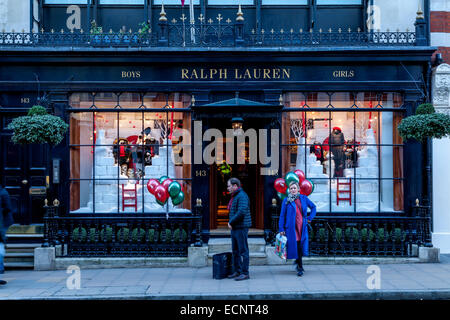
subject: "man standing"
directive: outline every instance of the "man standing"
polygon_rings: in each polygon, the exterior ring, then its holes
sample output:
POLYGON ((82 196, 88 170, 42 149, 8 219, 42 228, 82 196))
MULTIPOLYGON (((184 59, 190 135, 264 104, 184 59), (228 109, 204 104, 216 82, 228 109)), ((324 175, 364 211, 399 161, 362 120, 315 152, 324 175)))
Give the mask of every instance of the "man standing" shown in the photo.
MULTIPOLYGON (((5 250, 6 236, 6 232, 9 226, 13 224, 12 209, 9 195, 7 191, 0 184, 0 274, 4 274, 4 264, 5 250)), ((0 280, 0 285, 5 285, 7 282, 3 280, 0 280)))
POLYGON ((231 195, 231 199, 228 205, 229 215, 229 221, 228 226, 231 230, 233 262, 235 272, 227 278, 233 278, 237 281, 245 280, 249 279, 249 259, 248 236, 248 230, 251 226, 251 220, 249 199, 247 194, 242 190, 240 181, 236 178, 230 178, 227 183, 227 188, 231 195))

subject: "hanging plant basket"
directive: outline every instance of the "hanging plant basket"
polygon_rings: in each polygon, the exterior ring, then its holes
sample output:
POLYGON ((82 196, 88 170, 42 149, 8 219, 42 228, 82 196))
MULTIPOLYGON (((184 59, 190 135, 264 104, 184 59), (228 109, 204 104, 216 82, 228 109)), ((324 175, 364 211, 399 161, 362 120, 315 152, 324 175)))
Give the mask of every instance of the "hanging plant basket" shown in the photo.
POLYGON ((416 114, 403 119, 397 129, 403 140, 413 139, 423 143, 428 138, 434 139, 432 138, 440 139, 450 135, 450 116, 440 113, 436 113, 433 106, 430 104, 422 104, 416 109, 416 114))
POLYGON ((59 117, 53 115, 49 115, 44 107, 40 106, 33 106, 29 111, 27 116, 16 117, 8 126, 8 129, 13 130, 12 142, 16 144, 45 144, 58 145, 64 138, 69 126, 59 117))

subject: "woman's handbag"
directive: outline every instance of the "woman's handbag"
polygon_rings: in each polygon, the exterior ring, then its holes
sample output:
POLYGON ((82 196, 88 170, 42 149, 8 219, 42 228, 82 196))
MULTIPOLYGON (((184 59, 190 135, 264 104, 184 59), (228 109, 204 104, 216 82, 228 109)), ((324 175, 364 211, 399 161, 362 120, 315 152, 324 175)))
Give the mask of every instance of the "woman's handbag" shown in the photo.
POLYGON ((287 241, 287 237, 279 233, 276 235, 275 248, 275 254, 281 258, 282 259, 286 260, 287 258, 287 252, 286 247, 287 241))

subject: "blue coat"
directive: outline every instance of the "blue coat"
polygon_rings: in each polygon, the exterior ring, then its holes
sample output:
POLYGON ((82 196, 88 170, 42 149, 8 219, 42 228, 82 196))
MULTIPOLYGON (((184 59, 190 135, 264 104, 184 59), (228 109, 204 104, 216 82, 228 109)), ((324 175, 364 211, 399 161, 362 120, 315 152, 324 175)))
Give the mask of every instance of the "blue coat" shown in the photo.
MULTIPOLYGON (((298 257, 296 235, 295 229, 296 217, 296 205, 293 201, 288 203, 286 197, 282 202, 279 223, 279 232, 285 232, 287 239, 287 259, 297 259, 298 257)), ((302 210, 301 210, 303 218, 302 233, 301 243, 303 256, 308 256, 309 252, 308 233, 307 220, 312 220, 316 214, 316 206, 307 196, 299 195, 302 206, 302 210), (307 210, 309 207, 311 211, 309 217, 307 214, 307 210)))

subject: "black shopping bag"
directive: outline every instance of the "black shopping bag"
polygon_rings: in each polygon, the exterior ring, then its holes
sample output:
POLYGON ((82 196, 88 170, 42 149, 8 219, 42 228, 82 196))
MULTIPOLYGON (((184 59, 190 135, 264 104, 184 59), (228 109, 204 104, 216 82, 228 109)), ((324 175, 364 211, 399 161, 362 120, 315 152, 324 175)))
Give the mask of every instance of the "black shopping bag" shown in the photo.
POLYGON ((226 253, 222 253, 213 255, 213 278, 216 279, 223 279, 232 274, 232 253, 230 252, 224 252, 226 253))

